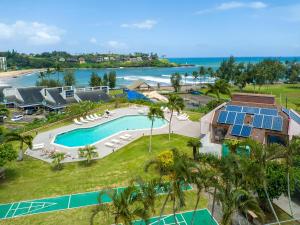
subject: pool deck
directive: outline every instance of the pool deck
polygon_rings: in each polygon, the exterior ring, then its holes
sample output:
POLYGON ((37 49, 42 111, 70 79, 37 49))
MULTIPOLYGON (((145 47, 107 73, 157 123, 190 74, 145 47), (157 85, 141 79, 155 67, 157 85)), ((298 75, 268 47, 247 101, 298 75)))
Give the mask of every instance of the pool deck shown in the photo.
MULTIPOLYGON (((112 111, 113 115, 108 117, 81 125, 72 124, 54 129, 52 130, 40 133, 33 139, 33 144, 39 144, 44 143, 45 146, 44 149, 36 150, 32 150, 28 149, 25 154, 33 157, 50 163, 52 160, 47 153, 51 151, 60 152, 65 152, 67 157, 62 162, 70 162, 86 160, 83 158, 79 158, 78 153, 78 147, 68 147, 60 145, 54 144, 53 141, 56 135, 62 133, 78 128, 86 128, 95 126, 115 119, 123 116, 132 115, 144 115, 138 112, 142 110, 147 113, 149 107, 142 107, 136 107, 122 108, 116 109, 112 111)), ((142 130, 128 130, 118 133, 100 141, 94 144, 99 155, 98 158, 102 158, 125 146, 135 140, 141 137, 146 135, 150 135, 150 129, 146 129, 142 130), (121 141, 121 143, 112 148, 105 146, 105 142, 111 142, 112 139, 117 139, 121 141), (125 134, 133 135, 131 139, 127 141, 121 140, 119 137, 125 134)), ((173 115, 172 124, 172 132, 178 134, 191 137, 199 137, 200 131, 200 126, 199 122, 193 122, 189 120, 184 121, 180 121, 173 115)), ((153 135, 162 134, 168 134, 168 122, 166 125, 160 128, 153 128, 153 135)), ((165 113, 165 119, 169 121, 170 113, 165 113)))

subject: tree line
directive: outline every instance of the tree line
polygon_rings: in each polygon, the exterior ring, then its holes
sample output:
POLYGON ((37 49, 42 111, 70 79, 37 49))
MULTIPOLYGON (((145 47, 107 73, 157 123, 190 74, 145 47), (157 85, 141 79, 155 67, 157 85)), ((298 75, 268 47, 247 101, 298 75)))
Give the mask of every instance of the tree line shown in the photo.
POLYGON ((180 90, 180 84, 182 83, 186 84, 186 80, 189 76, 193 78, 194 83, 196 83, 207 77, 214 77, 235 85, 241 90, 248 84, 254 85, 254 87, 258 86, 258 88, 264 85, 273 84, 277 82, 296 83, 300 82, 300 63, 295 60, 282 62, 276 59, 265 59, 259 62, 255 63, 244 63, 242 62, 238 63, 235 58, 231 56, 220 64, 219 68, 215 70, 211 67, 200 66, 198 71, 194 71, 190 74, 187 73, 183 74, 175 73, 171 75, 171 84, 174 88, 176 92, 180 90))
POLYGON ((105 68, 128 67, 143 67, 147 66, 160 67, 169 67, 175 65, 166 60, 159 59, 158 55, 156 53, 146 54, 148 53, 121 54, 89 54, 73 55, 69 53, 62 51, 45 52, 38 54, 30 54, 20 53, 14 50, 10 51, 0 52, 0 57, 6 57, 8 69, 14 70, 19 69, 44 68, 54 68, 58 65, 65 68, 105 68), (80 57, 84 58, 84 62, 79 62, 80 57), (136 59, 138 56, 139 60, 131 60, 134 58, 136 59))
MULTIPOLYGON (((55 67, 57 68, 53 71, 52 72, 49 68, 44 72, 40 72, 38 76, 38 80, 36 82, 36 86, 54 87, 65 86, 72 86, 76 85, 76 80, 75 71, 72 69, 67 69, 63 70, 59 67, 55 67), (62 81, 60 77, 62 72, 63 76, 62 81), (53 77, 53 74, 56 74, 56 78, 53 77)), ((116 87, 116 83, 117 75, 115 71, 111 71, 107 73, 104 73, 103 77, 99 76, 96 72, 92 72, 91 76, 90 74, 89 86, 93 87, 100 86, 109 86, 110 88, 114 88, 116 87)))

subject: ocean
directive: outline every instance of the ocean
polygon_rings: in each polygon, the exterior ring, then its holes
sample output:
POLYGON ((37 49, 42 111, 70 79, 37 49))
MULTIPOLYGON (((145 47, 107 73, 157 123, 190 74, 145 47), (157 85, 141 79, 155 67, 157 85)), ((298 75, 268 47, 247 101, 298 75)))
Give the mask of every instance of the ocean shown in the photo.
MULTIPOLYGON (((96 72, 98 75, 103 76, 103 74, 113 70, 117 72, 117 86, 122 87, 130 84, 135 81, 139 79, 143 79, 153 85, 160 83, 160 85, 166 85, 170 84, 170 75, 177 72, 181 74, 187 73, 190 74, 194 71, 199 69, 200 66, 211 67, 214 69, 217 69, 222 61, 227 58, 217 57, 215 58, 169 58, 169 61, 181 64, 193 64, 194 66, 181 67, 163 68, 152 68, 148 67, 138 68, 125 68, 103 69, 75 69, 76 83, 77 86, 87 86, 89 82, 90 76, 92 72, 96 72)), ((0 78, 0 86, 9 85, 19 87, 34 86, 38 78, 38 74, 31 74, 23 76, 16 78, 0 78)), ((300 61, 300 57, 236 57, 236 62, 252 63, 256 63, 266 58, 273 58, 278 59, 284 62, 288 60, 295 60, 300 61)), ((214 78, 206 77, 199 81, 202 82, 214 82, 214 78)), ((194 82, 193 78, 190 75, 186 80, 186 84, 190 84, 194 82)), ((58 78, 58 74, 54 73, 55 74, 51 75, 54 79, 58 78)), ((60 73, 59 77, 61 80, 64 74, 60 73)), ((184 76, 182 81, 185 82, 184 76)))

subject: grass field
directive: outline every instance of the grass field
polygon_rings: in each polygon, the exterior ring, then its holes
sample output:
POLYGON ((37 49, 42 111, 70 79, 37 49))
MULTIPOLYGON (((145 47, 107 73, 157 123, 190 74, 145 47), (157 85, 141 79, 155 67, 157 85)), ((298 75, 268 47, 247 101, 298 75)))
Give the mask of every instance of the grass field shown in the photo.
MULTIPOLYGON (((275 97, 277 104, 284 106, 286 105, 286 98, 287 100, 287 104, 288 108, 291 108, 300 112, 300 84, 276 84, 272 85, 265 85, 260 88, 256 86, 255 89, 253 85, 248 85, 241 91, 236 87, 232 87, 231 92, 234 93, 238 92, 251 93, 270 94, 275 95, 275 97)), ((229 96, 223 95, 221 95, 221 98, 225 99, 229 99, 229 96)), ((200 91, 205 92, 206 90, 205 88, 200 91)), ((216 96, 209 94, 209 96, 214 97, 216 96)))
MULTIPOLYGON (((287 104, 288 108, 292 108, 298 111, 300 111, 300 84, 275 84, 273 85, 268 85, 262 86, 260 90, 257 86, 254 90, 254 88, 252 85, 248 85, 243 91, 243 92, 256 93, 271 94, 276 96, 276 102, 281 105, 285 106, 286 104, 286 97, 287 99, 287 104)), ((238 91, 238 89, 234 89, 234 91, 238 91)))
MULTIPOLYGON (((102 189, 106 187, 115 187, 128 185, 129 181, 140 175, 145 179, 154 177, 154 173, 145 173, 143 169, 145 162, 164 150, 169 149, 175 146, 181 151, 186 153, 192 156, 192 150, 185 145, 189 138, 177 135, 173 135, 170 143, 166 135, 153 136, 153 152, 149 153, 147 149, 149 139, 146 137, 141 138, 128 145, 116 152, 100 160, 95 161, 92 165, 87 167, 82 163, 67 163, 62 171, 53 171, 48 163, 26 157, 23 162, 12 162, 7 167, 7 179, 0 184, 0 202, 2 203, 61 195, 102 189)), ((88 219, 91 213, 91 207, 75 209, 60 212, 56 212, 23 217, 5 221, 6 224, 88 224, 88 219)), ((195 193, 193 191, 188 194, 187 200, 188 204, 187 209, 192 209, 194 202, 195 193)), ((206 200, 202 199, 201 206, 206 207, 206 200)), ((102 225, 107 223, 98 223, 102 225)))

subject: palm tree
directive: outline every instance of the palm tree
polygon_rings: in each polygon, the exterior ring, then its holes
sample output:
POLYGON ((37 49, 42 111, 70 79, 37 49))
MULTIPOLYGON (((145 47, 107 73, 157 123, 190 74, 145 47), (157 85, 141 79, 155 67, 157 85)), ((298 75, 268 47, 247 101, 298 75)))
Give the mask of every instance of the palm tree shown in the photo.
POLYGON ((93 214, 91 218, 91 225, 96 213, 97 214, 100 211, 107 211, 109 214, 114 216, 114 223, 117 224, 131 225, 133 220, 135 216, 142 218, 145 221, 147 221, 149 217, 149 213, 140 206, 133 207, 134 204, 139 201, 140 196, 139 194, 139 190, 135 185, 130 185, 120 192, 115 189, 111 189, 106 191, 100 192, 99 199, 99 205, 103 205, 103 207, 96 210, 93 214), (111 204, 103 204, 102 199, 103 194, 107 196, 111 199, 111 204))
POLYGON ((211 76, 209 77, 214 77, 214 70, 210 67, 208 67, 207 69, 207 73, 211 76))
POLYGON ((60 79, 60 72, 62 72, 63 71, 61 66, 58 62, 55 67, 55 71, 57 72, 57 81, 61 80, 60 79))
POLYGON ((180 113, 180 111, 184 109, 184 100, 178 95, 172 94, 168 96, 168 100, 167 107, 170 109, 171 113, 169 123, 169 142, 171 138, 171 124, 173 116, 174 110, 178 113, 180 113))
POLYGON ((206 68, 203 66, 201 66, 199 70, 199 75, 203 77, 207 74, 206 68))
POLYGON ((64 160, 65 156, 65 153, 61 152, 57 152, 55 153, 50 157, 54 160, 52 162, 53 164, 55 169, 60 170, 62 169, 62 166, 61 161, 64 160))
POLYGON ((31 149, 32 147, 32 143, 33 137, 30 135, 25 135, 19 134, 15 132, 10 132, 12 133, 7 133, 4 138, 5 140, 5 142, 13 142, 15 141, 20 143, 18 158, 17 160, 19 161, 23 160, 23 152, 24 144, 28 146, 27 147, 31 149))
POLYGON ((149 143, 149 152, 151 152, 152 148, 152 138, 153 126, 155 119, 164 119, 164 115, 163 111, 158 107, 156 106, 152 106, 149 108, 148 117, 151 121, 151 127, 149 143))
POLYGON ((223 215, 222 216, 221 224, 224 225, 231 225, 232 223, 232 216, 237 212, 239 212, 248 213, 248 209, 254 212, 260 219, 263 219, 263 213, 256 199, 250 192, 240 188, 233 188, 231 183, 225 181, 222 185, 218 185, 216 197, 217 201, 221 203, 223 215))
POLYGON ((220 94, 230 95, 231 94, 230 87, 229 83, 228 83, 224 80, 220 79, 215 82, 215 84, 207 84, 208 89, 205 93, 205 95, 212 94, 216 95, 217 99, 220 100, 220 94))
POLYGON ((141 178, 140 177, 135 180, 139 188, 138 201, 141 202, 145 211, 155 213, 155 202, 157 193, 157 189, 160 185, 160 184, 158 179, 153 179, 147 182, 146 182, 141 178))
POLYGON ((298 137, 293 137, 289 144, 285 147, 280 145, 272 145, 272 149, 273 155, 272 153, 272 158, 268 158, 272 160, 280 159, 284 159, 287 173, 287 190, 289 203, 290 213, 291 211, 291 216, 294 217, 294 214, 293 209, 291 204, 290 177, 291 168, 293 167, 293 157, 298 156, 300 155, 300 138, 298 137))
POLYGON ((40 71, 38 77, 40 79, 43 81, 46 76, 46 74, 42 71, 40 71))
POLYGON ((267 189, 267 181, 266 174, 267 166, 267 162, 278 158, 277 153, 274 151, 278 152, 278 148, 276 145, 266 146, 253 140, 249 139, 248 139, 241 145, 246 145, 250 147, 251 152, 250 153, 250 158, 254 159, 254 164, 251 166, 256 165, 256 172, 254 172, 258 175, 254 177, 256 178, 251 180, 257 187, 262 186, 264 193, 273 214, 278 224, 280 225, 280 222, 276 212, 274 208, 267 189))
POLYGON ((173 211, 174 217, 177 210, 185 206, 185 198, 184 187, 188 185, 192 180, 192 172, 197 166, 184 154, 179 153, 178 149, 172 149, 171 152, 172 161, 167 163, 163 161, 160 157, 156 157, 155 159, 151 160, 147 163, 145 167, 145 171, 148 172, 153 165, 160 178, 162 181, 162 177, 167 177, 170 181, 167 183, 161 183, 161 185, 167 194, 160 212, 160 216, 158 222, 160 224, 162 214, 163 214, 166 205, 170 197, 172 201, 173 207, 173 211))
POLYGON ((190 147, 192 147, 193 151, 193 157, 195 161, 198 159, 198 150, 202 145, 201 141, 197 138, 192 138, 194 139, 190 139, 187 143, 187 146, 190 147))
POLYGON ((98 152, 96 150, 95 152, 96 148, 95 146, 90 146, 88 145, 83 148, 81 148, 79 149, 79 153, 80 157, 86 158, 86 164, 90 164, 91 160, 96 157, 98 156, 98 152))
POLYGON ((197 71, 193 71, 192 74, 192 75, 194 79, 195 85, 198 78, 198 76, 199 76, 197 71))
POLYGON ((287 172, 287 183, 288 187, 287 188, 288 192, 289 206, 291 212, 291 216, 294 217, 294 214, 291 203, 290 182, 290 172, 291 168, 293 165, 293 157, 298 156, 300 155, 300 138, 296 137, 293 137, 293 138, 287 147, 283 149, 286 149, 284 156, 286 162, 287 172))
POLYGON ((184 74, 185 82, 185 86, 186 84, 186 80, 189 75, 190 74, 186 73, 184 74))

